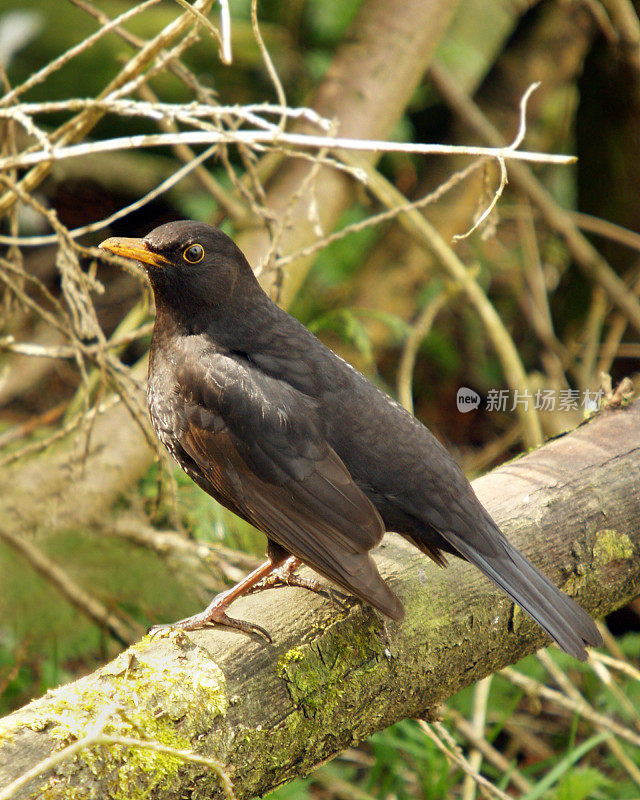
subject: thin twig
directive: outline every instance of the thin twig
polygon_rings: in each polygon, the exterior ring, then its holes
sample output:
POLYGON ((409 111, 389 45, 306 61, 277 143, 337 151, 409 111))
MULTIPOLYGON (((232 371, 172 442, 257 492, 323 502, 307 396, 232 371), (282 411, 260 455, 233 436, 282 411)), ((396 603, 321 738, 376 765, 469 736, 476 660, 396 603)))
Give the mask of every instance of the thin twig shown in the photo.
MULTIPOLYGON (((472 163, 463 169, 457 171, 430 193, 417 200, 391 205, 385 210, 354 223, 350 224, 339 230, 318 239, 310 245, 278 258, 276 264, 280 269, 296 260, 310 256, 324 249, 331 244, 353 234, 381 224, 394 219, 409 211, 422 209, 438 201, 448 192, 465 180, 474 172, 481 168, 486 160, 480 159, 472 163)), ((368 180, 367 173, 362 174, 361 167, 352 167, 354 177, 358 177, 365 184, 368 180)))
POLYGON ((445 290, 440 293, 429 302, 420 313, 417 320, 412 326, 403 348, 400 359, 397 375, 397 388, 399 401, 409 412, 414 413, 412 388, 414 371, 417 356, 420 346, 429 333, 438 314, 452 297, 453 293, 445 290))
POLYGON ((38 548, 22 536, 18 536, 5 527, 0 527, 0 538, 23 556, 32 568, 59 591, 70 603, 89 619, 124 645, 128 645, 144 632, 140 626, 132 623, 126 624, 100 601, 77 584, 63 569, 53 562, 38 548))
POLYGON ((500 673, 509 680, 520 687, 533 696, 548 700, 573 713, 578 713, 593 724, 614 734, 637 747, 640 747, 640 736, 634 732, 610 718, 593 710, 586 701, 572 698, 559 691, 547 687, 539 681, 524 675, 513 668, 505 668, 500 673))
POLYGON ((222 43, 220 54, 220 58, 223 64, 227 65, 231 65, 233 61, 231 39, 231 17, 229 7, 228 0, 219 0, 220 10, 220 28, 222 43))
POLYGON ((193 751, 173 748, 159 742, 130 737, 106 734, 100 731, 92 733, 44 759, 0 791, 0 800, 11 800, 22 789, 36 778, 46 773, 85 750, 100 746, 119 746, 134 749, 143 749, 175 757, 185 762, 205 766, 211 769, 218 775, 224 795, 229 800, 235 800, 232 784, 221 763, 214 759, 199 755, 193 751))
MULTIPOLYGON (((477 683, 474 689, 472 728, 478 738, 483 738, 486 721, 486 716, 492 677, 489 675, 477 683)), ((475 796, 476 783, 475 778, 468 774, 465 778, 462 790, 462 800, 474 800, 475 796)), ((482 763, 483 753, 480 748, 474 747, 468 755, 468 761, 471 768, 478 774, 482 763)))
MULTIPOLYGON (((492 199, 488 206, 482 213, 466 233, 453 235, 454 241, 458 241, 468 237, 481 226, 483 222, 487 219, 499 201, 508 182, 506 165, 504 158, 498 156, 497 160, 500 170, 500 182, 498 188, 493 194, 492 199)), ((516 150, 522 142, 526 133, 526 113, 528 100, 533 92, 539 87, 540 83, 532 83, 521 98, 520 105, 519 125, 517 133, 509 147, 513 150, 516 150)))
MULTIPOLYGON (((285 92, 270 55, 263 39, 260 29, 257 10, 257 0, 251 0, 251 21, 253 34, 260 51, 262 58, 275 89, 279 104, 284 108, 287 104, 285 92)), ((283 130, 286 122, 286 117, 283 115, 280 120, 280 130, 283 130)))
MULTIPOLYGON (((608 263, 576 227, 570 215, 556 203, 542 184, 524 164, 514 162, 510 169, 510 180, 527 194, 540 211, 549 226, 563 238, 576 263, 591 281, 602 286, 605 292, 627 317, 636 330, 640 332, 640 304, 635 297, 630 297, 626 287, 608 263)), ((471 99, 464 93, 442 65, 434 62, 429 73, 438 91, 451 108, 488 142, 496 147, 502 143, 503 137, 471 99)))
POLYGON ((189 13, 193 15, 198 22, 202 24, 205 29, 209 32, 219 45, 221 52, 224 48, 224 43, 220 33, 206 16, 196 7, 191 5, 185 0, 173 0, 176 2, 189 13))
POLYGON ((420 727, 427 736, 450 761, 459 767, 482 789, 489 795, 496 797, 500 800, 513 800, 510 796, 501 790, 474 769, 460 751, 456 743, 442 725, 438 723, 431 725, 423 720, 418 720, 420 727))
POLYGON ((601 218, 583 212, 573 211, 567 212, 572 220, 579 228, 617 243, 634 250, 640 252, 640 234, 630 229, 601 218))
POLYGON ((134 16, 143 12, 152 6, 157 4, 160 0, 144 0, 144 1, 127 10, 109 22, 101 25, 100 29, 34 73, 24 82, 7 93, 4 97, 0 98, 0 106, 8 106, 14 103, 20 96, 47 79, 50 75, 59 70, 77 56, 94 46, 96 42, 134 16))
MULTIPOLYGON (((567 676, 564 671, 557 666, 548 652, 541 649, 537 654, 538 658, 567 696, 578 702, 587 704, 587 702, 576 686, 567 676)), ((595 673, 614 695, 618 701, 636 721, 636 728, 639 718, 637 712, 632 704, 617 687, 611 678, 606 667, 602 662, 594 661, 592 665, 595 673)), ((640 770, 626 755, 619 742, 613 737, 608 737, 604 744, 611 750, 613 756, 622 764, 636 785, 640 787, 640 770)), ((593 726, 598 730, 603 731, 603 726, 597 724, 593 726)))
POLYGON ((458 730, 460 734, 484 755, 485 759, 504 775, 508 775, 510 782, 519 790, 524 793, 531 791, 532 785, 517 768, 515 763, 511 762, 483 736, 479 736, 466 718, 455 709, 447 707, 444 712, 458 730))
POLYGON ((326 136, 282 131, 275 132, 262 130, 212 131, 201 130, 176 133, 140 134, 66 146, 53 144, 50 150, 39 150, 0 158, 0 170, 29 167, 99 153, 151 147, 164 147, 179 144, 197 144, 232 143, 254 146, 265 144, 275 146, 286 145, 312 149, 333 149, 377 153, 401 153, 421 155, 461 155, 482 157, 486 156, 499 159, 554 164, 571 164, 575 159, 571 156, 512 150, 508 147, 485 147, 393 142, 386 141, 326 136))
MULTIPOLYGON (((138 54, 128 61, 119 73, 99 95, 98 99, 106 98, 131 81, 134 76, 140 75, 174 39, 184 35, 193 18, 187 12, 166 26, 154 39, 144 45, 138 54)), ((103 112, 95 108, 89 108, 61 126, 52 133, 50 139, 59 146, 71 141, 76 141, 88 133, 103 116, 103 112)), ((51 160, 45 159, 34 166, 20 181, 21 188, 28 192, 32 191, 47 175, 51 167, 51 160)), ((0 214, 15 205, 18 196, 13 190, 0 197, 0 214)), ((205 12, 210 8, 213 0, 197 0, 193 5, 199 10, 205 12)), ((23 90, 24 85, 15 91, 23 90)))
POLYGON ((121 400, 117 395, 94 405, 85 412, 79 414, 45 438, 32 442, 20 449, 0 459, 0 467, 5 467, 21 459, 42 452, 61 440, 90 424, 96 415, 104 413, 121 400))

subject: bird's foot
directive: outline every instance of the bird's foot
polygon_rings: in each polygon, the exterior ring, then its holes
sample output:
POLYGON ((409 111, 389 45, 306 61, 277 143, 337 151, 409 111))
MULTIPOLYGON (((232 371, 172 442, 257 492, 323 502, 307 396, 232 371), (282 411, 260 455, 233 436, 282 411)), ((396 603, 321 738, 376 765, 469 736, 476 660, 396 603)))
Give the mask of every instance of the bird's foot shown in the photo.
POLYGON ((165 630, 175 631, 173 630, 191 631, 215 627, 219 625, 236 629, 250 635, 257 635, 265 639, 269 643, 273 643, 270 635, 263 627, 247 621, 229 617, 221 604, 215 605, 216 599, 203 611, 190 617, 185 618, 170 624, 156 625, 150 628, 148 632, 151 636, 165 630))
POLYGON ((273 569, 273 565, 270 560, 255 570, 242 581, 235 586, 217 595, 202 612, 168 625, 160 625, 151 627, 148 634, 153 635, 162 630, 174 630, 191 631, 220 625, 236 629, 250 635, 259 635, 271 643, 272 639, 268 632, 259 625, 227 616, 226 610, 233 601, 249 591, 252 586, 270 573, 273 569))
POLYGON ((348 595, 342 593, 334 588, 322 584, 318 579, 300 576, 296 571, 303 563, 295 556, 290 556, 282 565, 276 568, 267 576, 251 587, 248 593, 253 593, 281 586, 289 586, 303 588, 328 598, 335 607, 337 601, 346 599, 348 595))
POLYGON ((246 621, 229 617, 226 613, 226 609, 238 598, 245 594, 249 593, 252 587, 268 576, 282 563, 283 559, 276 561, 269 556, 266 561, 254 570, 235 586, 221 593, 214 598, 204 611, 169 625, 154 626, 148 631, 152 635, 161 630, 176 630, 191 631, 211 627, 218 625, 234 628, 250 635, 259 635, 271 643, 272 639, 268 632, 260 626, 246 621))
POLYGON ((249 593, 259 592, 263 590, 280 586, 290 586, 303 588, 319 594, 331 596, 331 589, 325 586, 318 580, 314 578, 305 577, 298 575, 296 571, 303 564, 296 556, 290 556, 281 566, 277 567, 268 575, 250 588, 249 593))
POLYGON ((272 572, 249 589, 249 593, 253 593, 279 586, 295 586, 308 589, 317 593, 326 593, 325 587, 316 579, 303 577, 296 574, 296 570, 300 567, 302 562, 296 556, 290 556, 281 566, 274 568, 272 572))

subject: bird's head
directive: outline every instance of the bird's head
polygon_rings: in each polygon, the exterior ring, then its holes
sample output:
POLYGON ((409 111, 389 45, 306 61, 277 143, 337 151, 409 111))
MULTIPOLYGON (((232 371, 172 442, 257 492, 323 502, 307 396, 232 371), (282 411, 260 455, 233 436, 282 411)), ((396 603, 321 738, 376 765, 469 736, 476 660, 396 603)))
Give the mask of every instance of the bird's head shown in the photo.
POLYGON ((157 227, 142 239, 114 237, 103 241, 99 246, 109 252, 136 260, 143 266, 150 280, 157 304, 167 307, 178 314, 188 313, 193 318, 201 312, 218 315, 228 304, 232 296, 252 294, 258 286, 252 271, 242 252, 228 236, 214 226, 192 221, 176 221, 157 227))

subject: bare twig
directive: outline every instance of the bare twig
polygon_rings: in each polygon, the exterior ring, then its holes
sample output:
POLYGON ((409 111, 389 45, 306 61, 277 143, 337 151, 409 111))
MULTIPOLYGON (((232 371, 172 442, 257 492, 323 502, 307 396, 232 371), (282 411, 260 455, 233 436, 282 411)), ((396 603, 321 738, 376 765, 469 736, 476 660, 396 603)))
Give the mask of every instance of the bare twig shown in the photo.
MULTIPOLYGON (((569 679, 563 670, 559 668, 548 653, 544 651, 540 651, 537 656, 566 696, 577 702, 586 704, 587 702, 576 686, 574 682, 569 679)), ((596 658, 593 662, 594 672, 616 697, 618 701, 636 723, 635 727, 638 727, 639 716, 633 705, 623 693, 619 691, 612 679, 604 663, 596 658)), ((604 742, 616 760, 622 765, 636 785, 640 787, 640 770, 626 754, 616 738, 610 736, 604 742)), ((602 732, 605 728, 595 723, 594 727, 602 732)))
POLYGON ((413 374, 417 356, 420 346, 431 330, 436 317, 451 297, 453 292, 443 291, 431 300, 425 307, 412 327, 403 347, 397 374, 397 387, 400 403, 413 414, 413 399, 412 392, 413 374))
POLYGON ((512 150, 508 147, 481 147, 411 143, 399 143, 380 140, 364 140, 281 131, 266 131, 258 129, 250 131, 185 131, 178 133, 140 134, 74 145, 53 145, 50 150, 41 150, 0 158, 0 170, 28 167, 92 154, 150 147, 161 147, 179 144, 195 144, 234 143, 253 146, 267 145, 276 146, 286 145, 312 149, 334 149, 376 153, 403 153, 421 155, 462 155, 483 157, 487 156, 505 160, 525 161, 535 163, 570 164, 575 160, 570 156, 512 150))
POLYGON ((120 642, 125 645, 132 643, 143 631, 140 627, 130 622, 126 624, 115 614, 110 611, 96 598, 81 587, 60 567, 52 562, 41 550, 21 536, 15 534, 6 528, 0 526, 0 538, 23 556, 35 571, 43 577, 52 585, 75 607, 82 613, 120 642))
MULTIPOLYGON (((539 209, 549 226, 562 236, 576 262, 590 280, 600 285, 614 303, 627 317, 636 330, 640 331, 640 304, 635 297, 630 297, 626 287, 610 266, 576 227, 568 213, 560 208, 540 182, 524 165, 514 162, 510 171, 511 180, 529 196, 531 200, 539 209)), ((431 76, 446 102, 488 142, 495 146, 502 144, 502 136, 473 101, 460 90, 456 83, 441 65, 432 65, 431 76)))
POLYGON ((582 698, 570 697, 559 691, 551 689, 535 679, 524 675, 510 667, 501 672, 508 680, 521 687, 530 695, 548 700, 565 709, 579 714, 599 728, 612 733, 637 747, 640 747, 640 736, 611 718, 597 712, 582 698))
POLYGON ((466 774, 476 785, 482 789, 485 796, 496 797, 500 800, 513 800, 508 795, 497 787, 475 769, 464 756, 457 745, 444 726, 439 723, 430 724, 423 720, 419 720, 419 724, 425 734, 445 755, 451 762, 463 770, 466 774))
POLYGON ((448 706, 443 713, 451 720, 461 735, 483 754, 486 760, 502 773, 509 776, 509 781, 524 794, 532 789, 532 785, 517 768, 514 763, 510 762, 503 754, 487 741, 485 737, 478 734, 470 722, 459 712, 448 706))
MULTIPOLYGON (((489 698, 492 676, 487 676, 474 687, 473 714, 471 726, 478 739, 484 738, 484 730, 486 722, 487 707, 489 698)), ((463 785, 462 794, 463 800, 474 800, 475 796, 476 783, 475 776, 467 774, 463 785)), ((471 768, 477 773, 480 771, 483 755, 482 749, 474 747, 468 755, 468 761, 471 768)))
MULTIPOLYGON (((186 13, 168 25, 152 40, 145 45, 138 54, 127 63, 120 72, 99 95, 100 99, 113 94, 127 84, 136 76, 140 75, 173 40, 185 34, 192 20, 191 13, 186 13)), ((103 116, 103 112, 98 108, 89 108, 64 124, 51 134, 50 141, 59 146, 71 141, 76 141, 88 133, 103 116)), ((52 162, 50 158, 41 161, 22 178, 20 184, 21 188, 28 192, 33 190, 48 173, 52 162)), ((13 191, 8 191, 0 200, 0 214, 15 205, 17 194, 13 191)), ((203 12, 209 9, 214 0, 197 0, 192 6, 203 12)), ((14 98, 4 98, 4 104, 12 103, 14 98)), ((13 91, 24 91, 24 84, 13 91)))
MULTIPOLYGON (((263 60, 270 78, 274 86, 279 103, 283 108, 287 106, 286 95, 283 87, 260 31, 258 16, 258 5, 257 0, 252 0, 251 5, 251 21, 254 37, 258 45, 263 60)), ((283 130, 286 122, 286 116, 282 115, 280 119, 279 129, 283 130)))

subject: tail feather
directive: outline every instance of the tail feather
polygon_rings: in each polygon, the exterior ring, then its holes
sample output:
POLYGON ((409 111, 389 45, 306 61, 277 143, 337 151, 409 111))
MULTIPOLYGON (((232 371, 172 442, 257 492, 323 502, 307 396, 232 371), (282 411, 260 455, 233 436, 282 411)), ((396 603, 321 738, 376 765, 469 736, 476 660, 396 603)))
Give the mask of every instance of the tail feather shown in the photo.
POLYGON ((453 532, 440 531, 441 535, 465 558, 476 566, 499 586, 507 595, 532 617, 563 650, 583 662, 588 656, 584 645, 601 646, 603 642, 601 635, 591 617, 570 598, 552 583, 517 550, 507 540, 497 527, 491 533, 491 553, 480 551, 453 532))

